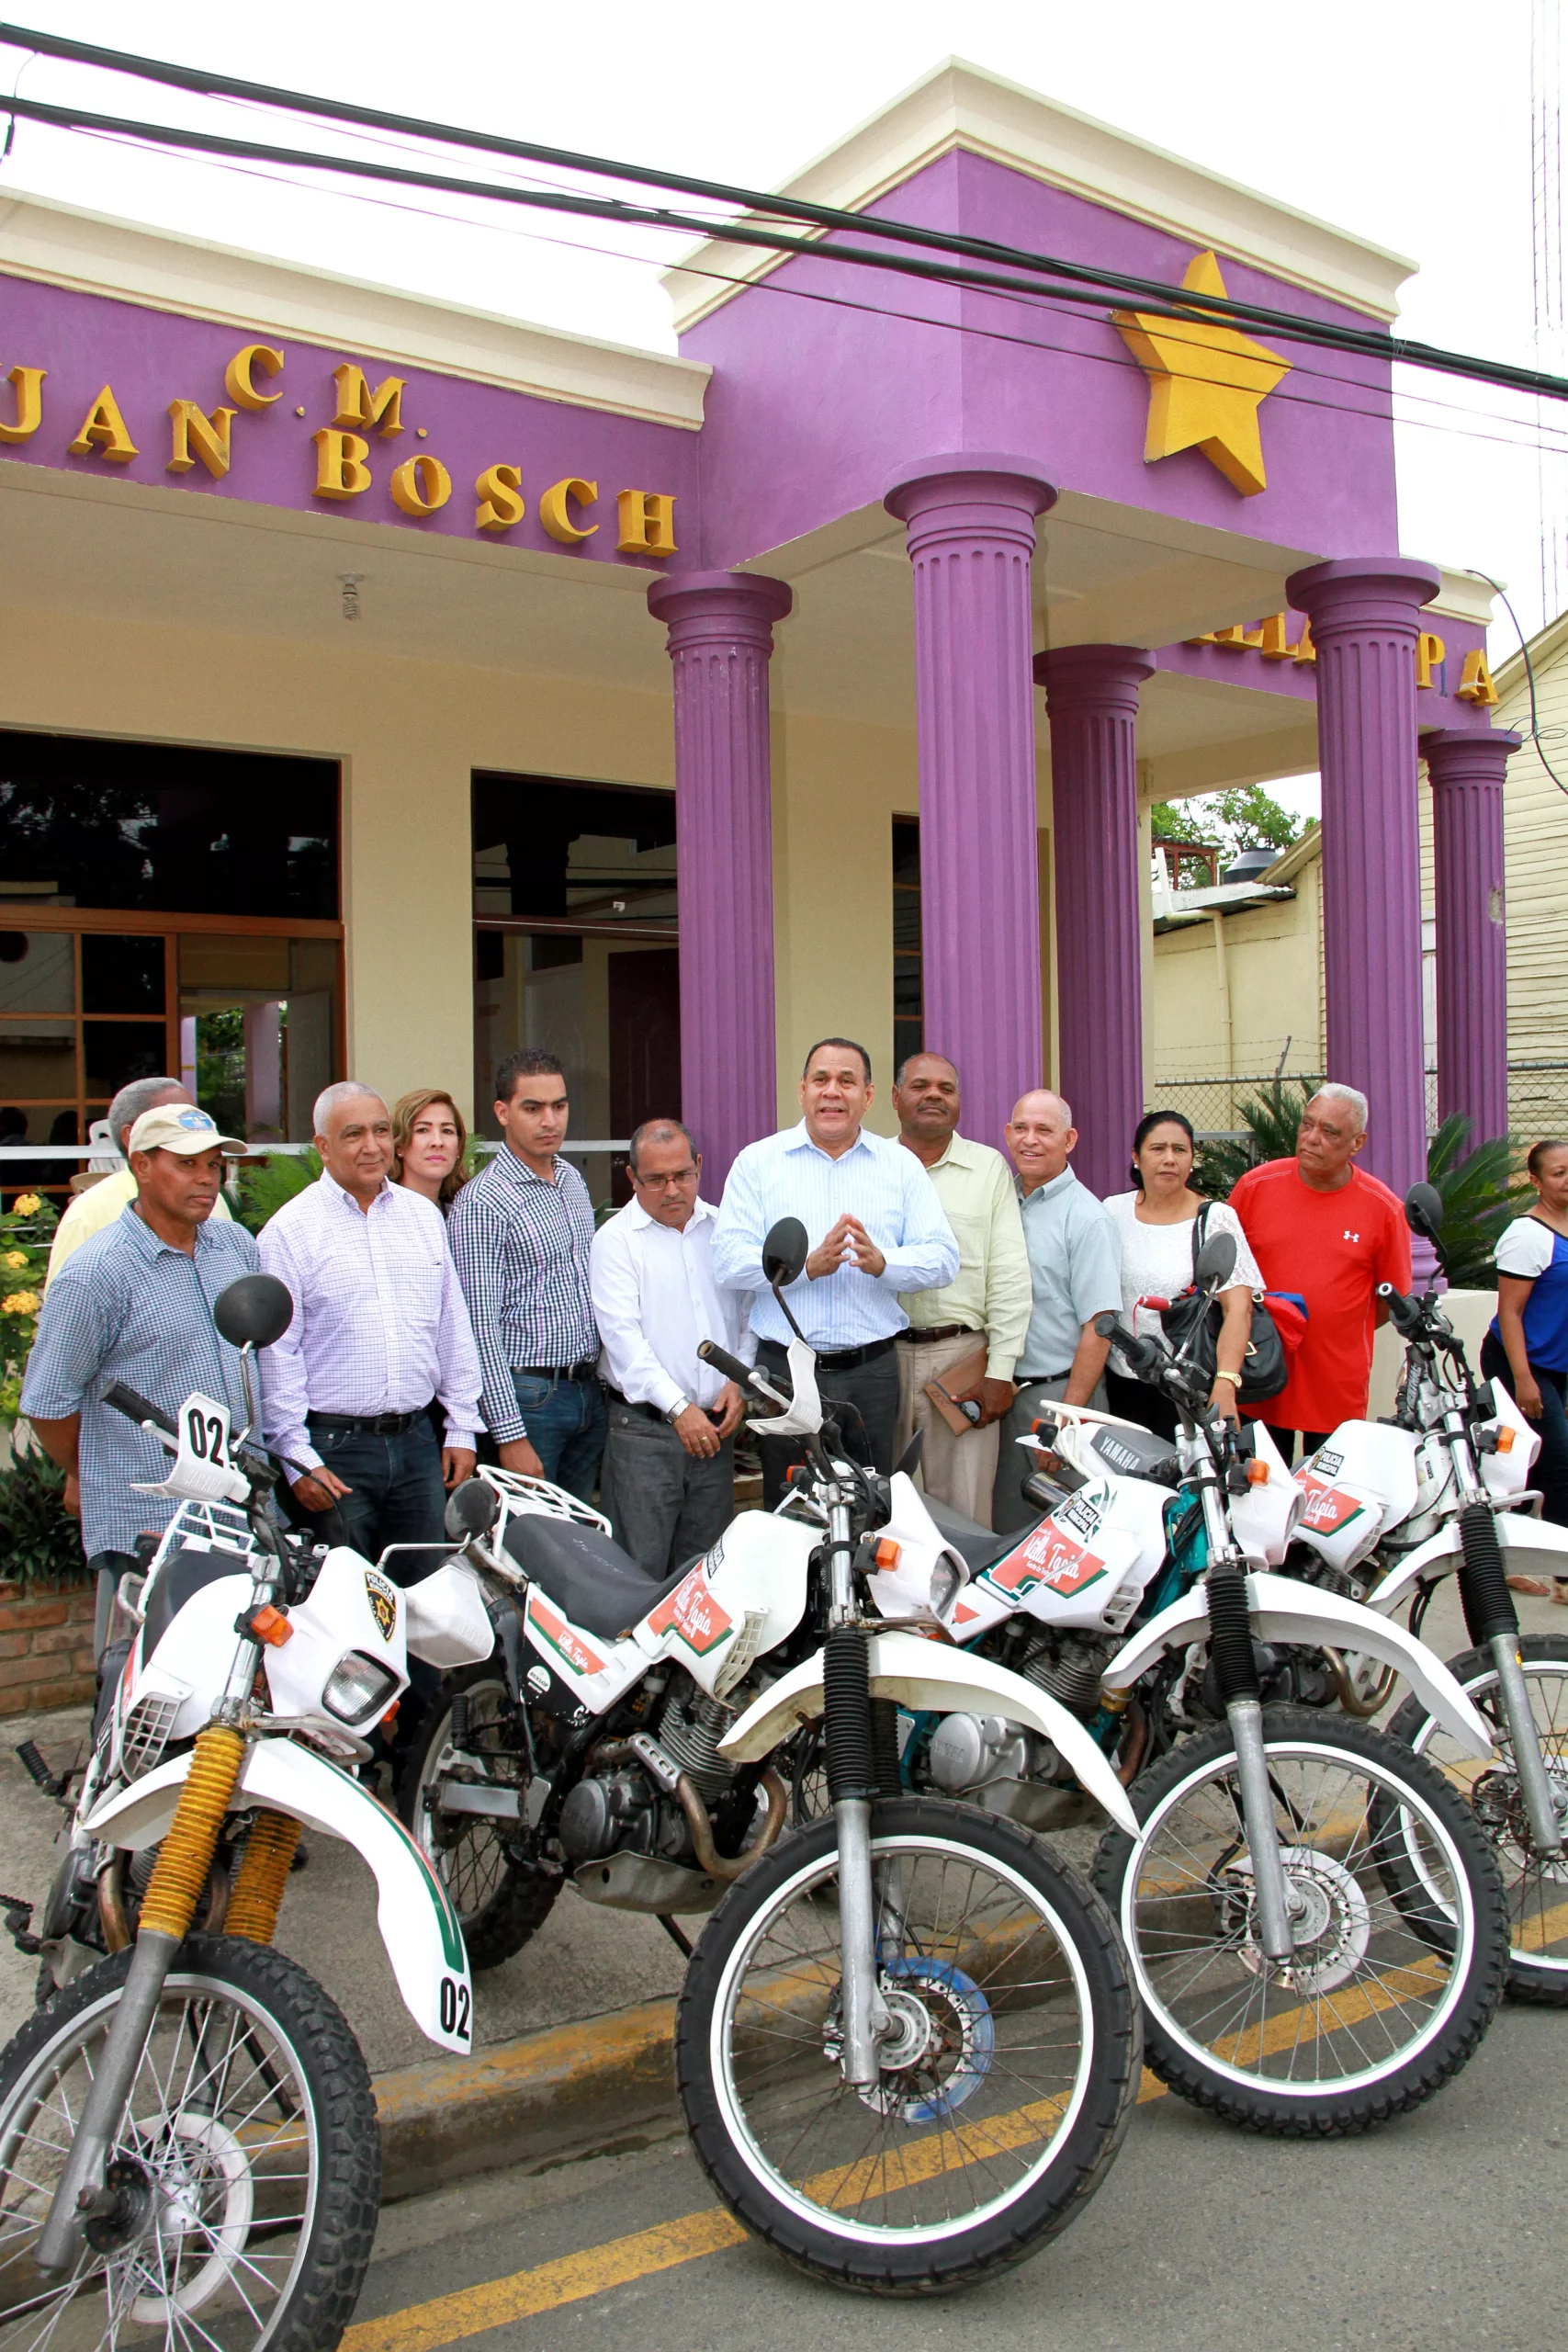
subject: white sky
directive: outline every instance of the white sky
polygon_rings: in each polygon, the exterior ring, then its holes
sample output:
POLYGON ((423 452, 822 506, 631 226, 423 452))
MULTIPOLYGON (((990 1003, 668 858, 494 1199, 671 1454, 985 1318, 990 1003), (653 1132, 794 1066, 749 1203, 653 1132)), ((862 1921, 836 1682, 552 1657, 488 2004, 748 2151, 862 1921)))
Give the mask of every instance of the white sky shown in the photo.
MULTIPOLYGON (((287 0, 250 11, 171 10, 145 0, 17 0, 25 22, 88 40, 423 116, 767 188, 953 52, 1419 261, 1400 326, 1414 338, 1533 365, 1529 1, 1314 0, 1306 6, 1175 9, 1165 0, 1122 0, 1113 12, 1055 0, 798 0, 786 11, 691 4, 678 14, 618 0, 587 7, 461 0, 436 15, 399 4, 344 14, 287 0)), ((680 242, 420 194, 286 187, 256 169, 171 159, 22 121, 0 173, 6 185, 615 341, 673 348, 658 269, 680 242)), ((1528 632, 1541 625, 1540 504, 1533 403, 1411 369, 1403 372, 1398 439, 1403 550, 1504 579, 1528 632)), ((205 123, 285 143, 329 143, 322 130, 105 76, 0 51, 0 89, 63 101, 157 120, 205 123)), ((1568 505, 1568 458, 1551 458, 1548 497, 1568 505)), ((1556 447, 1568 447, 1568 403, 1548 412, 1556 447)), ((1517 639, 1500 612, 1492 645, 1506 659, 1517 639)), ((387 142, 367 141, 362 152, 391 159, 387 142)))

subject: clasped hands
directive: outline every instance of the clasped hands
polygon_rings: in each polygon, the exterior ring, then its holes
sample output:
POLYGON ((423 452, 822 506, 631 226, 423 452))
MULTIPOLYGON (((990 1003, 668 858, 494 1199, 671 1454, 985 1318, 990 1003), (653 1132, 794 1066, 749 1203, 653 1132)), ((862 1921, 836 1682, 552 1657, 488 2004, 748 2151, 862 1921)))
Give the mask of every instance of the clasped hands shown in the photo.
POLYGON ((886 1258, 872 1240, 861 1220, 845 1212, 807 1258, 805 1272, 809 1280, 827 1279, 847 1262, 875 1280, 886 1271, 886 1258))

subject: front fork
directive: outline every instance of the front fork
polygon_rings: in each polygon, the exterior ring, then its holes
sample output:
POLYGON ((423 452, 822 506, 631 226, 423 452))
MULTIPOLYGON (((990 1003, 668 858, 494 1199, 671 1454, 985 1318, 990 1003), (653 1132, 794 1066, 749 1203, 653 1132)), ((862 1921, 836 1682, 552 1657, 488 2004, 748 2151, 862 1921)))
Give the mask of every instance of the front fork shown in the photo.
POLYGON ((1508 1583, 1495 1515, 1482 1495, 1466 1442, 1457 1430, 1450 1429, 1450 1443, 1461 1491, 1469 1497, 1458 1515, 1463 1558, 1458 1574, 1461 1601, 1472 1643, 1490 1654, 1497 1675, 1502 1711, 1507 1729, 1534 1853, 1541 1859, 1557 1859, 1563 1851, 1562 1826, 1551 1777, 1548 1773, 1520 1653, 1518 1616, 1508 1583))
POLYGON ((852 1611, 851 1517, 847 1502, 837 1501, 829 1508, 830 1626, 824 1651, 824 1723, 827 1774, 837 1829, 843 2077, 854 2089, 870 2089, 880 2080, 878 2043, 886 2038, 892 2023, 878 1984, 877 1905, 871 1850, 871 1806, 880 1792, 880 1771, 870 1693, 867 1634, 850 1621, 852 1611))

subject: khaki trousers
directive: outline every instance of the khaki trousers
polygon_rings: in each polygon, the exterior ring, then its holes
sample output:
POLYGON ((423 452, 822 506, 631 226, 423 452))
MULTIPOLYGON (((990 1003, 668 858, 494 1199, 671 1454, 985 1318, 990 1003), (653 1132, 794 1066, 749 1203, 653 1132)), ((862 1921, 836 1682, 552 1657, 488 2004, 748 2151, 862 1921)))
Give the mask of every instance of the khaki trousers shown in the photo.
POLYGON ((926 1491, 987 1529, 992 1525, 992 1496, 998 1461, 999 1421, 955 1436, 924 1394, 925 1384, 973 1352, 984 1337, 976 1332, 929 1342, 897 1341, 899 1374, 899 1413, 895 1461, 918 1429, 925 1432, 919 1483, 926 1491))

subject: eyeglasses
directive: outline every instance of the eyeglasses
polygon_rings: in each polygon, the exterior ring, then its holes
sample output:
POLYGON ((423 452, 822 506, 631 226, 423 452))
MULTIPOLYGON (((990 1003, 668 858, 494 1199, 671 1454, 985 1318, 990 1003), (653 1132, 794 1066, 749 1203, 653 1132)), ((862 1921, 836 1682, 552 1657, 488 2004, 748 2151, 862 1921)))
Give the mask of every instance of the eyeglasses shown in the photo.
POLYGON ((694 1164, 689 1164, 682 1170, 661 1175, 643 1175, 635 1170, 629 1170, 632 1182, 639 1187, 651 1190, 680 1187, 695 1178, 698 1172, 694 1164))

